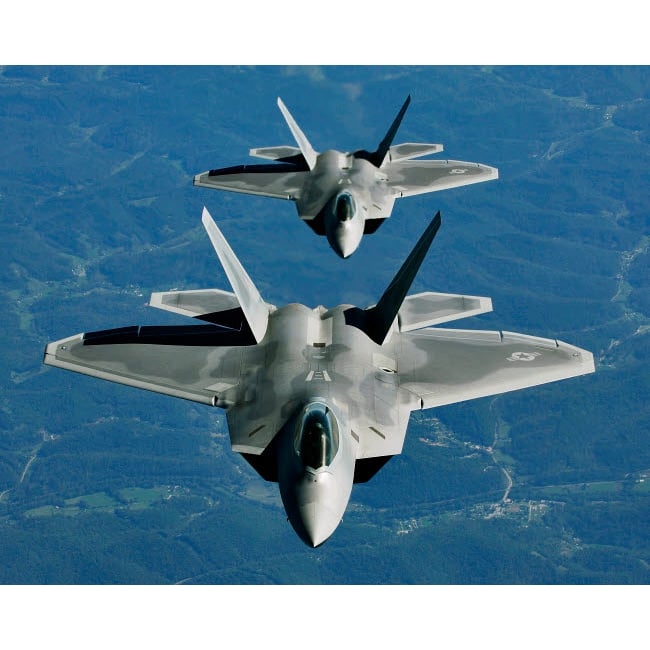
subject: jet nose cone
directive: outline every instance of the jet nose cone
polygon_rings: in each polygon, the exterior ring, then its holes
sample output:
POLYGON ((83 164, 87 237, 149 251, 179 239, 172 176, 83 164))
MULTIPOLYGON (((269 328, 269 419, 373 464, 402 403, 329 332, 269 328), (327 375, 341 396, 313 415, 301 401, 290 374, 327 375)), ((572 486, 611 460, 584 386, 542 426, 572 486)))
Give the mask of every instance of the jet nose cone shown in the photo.
POLYGON ((328 508, 318 504, 310 503, 300 508, 300 514, 305 535, 304 541, 315 548, 325 542, 334 532, 340 522, 341 518, 328 508))
POLYGON ((356 249, 344 248, 335 251, 342 259, 345 259, 349 257, 356 249))
POLYGON ((343 221, 339 221, 330 215, 325 225, 327 238, 332 248, 340 257, 345 259, 354 253, 360 244, 364 230, 364 220, 359 216, 343 221))
POLYGON ((346 259, 355 252, 359 245, 359 241, 356 241, 345 232, 336 237, 332 247, 340 258, 346 259))

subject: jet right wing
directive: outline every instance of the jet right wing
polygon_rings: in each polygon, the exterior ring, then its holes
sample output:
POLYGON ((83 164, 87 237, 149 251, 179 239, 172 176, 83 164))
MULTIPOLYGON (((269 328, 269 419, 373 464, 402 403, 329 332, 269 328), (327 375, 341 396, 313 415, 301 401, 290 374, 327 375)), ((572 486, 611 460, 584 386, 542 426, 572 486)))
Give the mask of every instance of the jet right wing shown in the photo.
POLYGON ((244 165, 207 171, 195 176, 193 182, 194 186, 286 199, 295 200, 300 197, 303 185, 309 172, 307 167, 304 171, 300 166, 289 163, 270 163, 257 165, 244 165))
POLYGON ((560 341, 507 332, 445 329, 432 328, 402 335, 397 361, 401 387, 409 391, 420 400, 420 408, 424 409, 497 394, 594 372, 593 355, 587 351, 560 341))
POLYGON ((449 160, 406 160, 385 165, 383 169, 388 177, 387 184, 397 196, 410 196, 435 191, 453 188, 486 181, 498 179, 498 170, 493 167, 477 163, 449 160))

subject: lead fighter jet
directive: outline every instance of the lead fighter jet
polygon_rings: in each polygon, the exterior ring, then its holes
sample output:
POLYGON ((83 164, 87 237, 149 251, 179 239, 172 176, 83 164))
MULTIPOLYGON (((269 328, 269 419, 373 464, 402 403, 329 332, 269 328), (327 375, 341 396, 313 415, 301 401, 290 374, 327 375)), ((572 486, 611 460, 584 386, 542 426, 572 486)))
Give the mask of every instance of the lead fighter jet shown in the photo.
POLYGON ((278 105, 299 147, 281 146, 251 149, 249 155, 277 161, 273 163, 237 166, 207 171, 193 177, 195 186, 295 200, 299 216, 319 235, 325 235, 334 251, 342 258, 348 257, 357 249, 364 234, 373 234, 391 213, 396 198, 452 188, 498 178, 497 168, 476 163, 448 160, 412 160, 425 155, 441 152, 444 146, 438 144, 406 143, 392 146, 392 142, 410 102, 410 94, 375 152, 363 150, 346 153, 330 149, 320 154, 314 150, 280 98, 278 105))
POLYGON ((214 289, 152 293, 150 305, 205 321, 202 325, 129 327, 79 334, 46 345, 44 363, 93 376, 225 409, 232 449, 240 453, 264 479, 277 482, 289 521, 302 540, 314 548, 329 538, 338 526, 349 501, 353 483, 368 481, 391 457, 401 452, 411 411, 477 398, 593 372, 593 354, 563 342, 508 332, 446 329, 431 326, 492 310, 490 298, 428 292, 406 296, 440 224, 440 213, 434 218, 376 305, 363 309, 346 304, 329 309, 293 304, 278 308, 265 302, 205 208, 202 221, 235 293, 214 289))

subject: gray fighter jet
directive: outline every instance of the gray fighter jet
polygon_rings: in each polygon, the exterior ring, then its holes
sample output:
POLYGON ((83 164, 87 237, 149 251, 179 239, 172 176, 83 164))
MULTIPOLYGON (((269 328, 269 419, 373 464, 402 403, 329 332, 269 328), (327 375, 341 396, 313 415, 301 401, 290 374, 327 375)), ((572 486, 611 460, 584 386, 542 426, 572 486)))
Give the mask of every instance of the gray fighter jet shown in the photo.
POLYGON ((330 245, 340 257, 346 258, 356 250, 364 234, 373 234, 391 213, 396 198, 452 188, 498 178, 498 169, 481 164, 451 160, 412 160, 425 155, 441 152, 444 146, 438 144, 407 143, 390 146, 410 102, 410 94, 375 152, 363 150, 344 153, 333 149, 319 153, 314 150, 280 98, 277 103, 299 147, 281 146, 251 149, 249 155, 277 161, 273 163, 236 166, 208 171, 194 176, 195 186, 294 200, 299 216, 319 235, 325 235, 330 245))
POLYGON ((559 341, 507 332, 432 328, 448 321, 492 311, 490 298, 429 292, 406 295, 440 224, 440 213, 434 218, 376 305, 363 309, 348 304, 329 308, 291 304, 278 308, 265 302, 205 208, 202 221, 235 293, 214 289, 152 293, 150 305, 204 321, 201 325, 129 327, 79 334, 46 345, 44 363, 93 376, 225 409, 232 449, 240 453, 264 479, 277 482, 288 518, 300 538, 312 547, 324 543, 337 528, 349 501, 353 483, 368 481, 391 457, 401 452, 411 411, 477 398, 594 372, 592 353, 559 341))

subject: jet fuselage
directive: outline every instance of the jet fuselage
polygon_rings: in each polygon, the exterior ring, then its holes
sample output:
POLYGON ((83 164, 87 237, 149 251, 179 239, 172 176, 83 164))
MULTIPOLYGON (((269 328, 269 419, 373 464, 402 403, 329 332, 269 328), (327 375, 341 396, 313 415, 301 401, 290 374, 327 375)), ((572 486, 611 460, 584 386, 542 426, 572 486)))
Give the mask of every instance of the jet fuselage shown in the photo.
POLYGON ((194 185, 204 187, 291 200, 296 202, 297 212, 318 236, 325 236, 333 250, 342 258, 347 258, 357 249, 363 236, 374 233, 391 214, 396 198, 452 188, 498 178, 498 170, 482 164, 448 160, 413 160, 443 151, 442 144, 409 142, 391 145, 410 102, 409 95, 375 151, 360 149, 350 152, 343 152, 331 149, 319 153, 311 144, 280 98, 277 103, 298 146, 284 145, 249 149, 250 156, 276 161, 270 164, 240 165, 209 170, 194 177, 194 185))
MULTIPOLYGON (((344 304, 331 309, 292 304, 277 308, 264 300, 206 209, 201 220, 235 293, 206 289, 153 293, 150 305, 204 321, 201 325, 129 326, 72 335, 46 345, 44 363, 122 384, 225 409, 232 450, 240 453, 264 479, 277 482, 288 517, 299 536, 312 547, 323 543, 336 529, 349 500, 353 483, 368 481, 392 456, 401 453, 410 412, 493 395, 594 372, 593 354, 561 341, 510 332, 437 328, 441 323, 491 311, 491 300, 482 297, 430 292, 406 295, 442 221, 439 212, 432 220, 378 301, 366 309, 344 304)), ((345 198, 337 210, 351 209, 345 198)))
POLYGON ((342 305, 330 310, 320 307, 313 309, 300 304, 289 304, 269 314, 268 326, 263 340, 256 346, 236 348, 241 357, 235 361, 249 379, 244 386, 235 386, 221 394, 217 405, 226 407, 232 448, 248 456, 257 447, 265 447, 273 441, 275 470, 287 516, 301 539, 313 547, 321 544, 334 532, 347 506, 353 484, 356 459, 366 451, 359 445, 359 432, 369 430, 378 441, 399 431, 402 439, 406 429, 412 404, 411 393, 400 389, 395 361, 390 358, 393 345, 391 340, 381 346, 371 341, 365 333, 345 323, 345 312, 351 306, 342 305), (310 451, 302 436, 310 429, 304 415, 311 409, 325 411, 329 429, 330 450, 325 453, 326 445, 316 446, 324 453, 310 451))
POLYGON ((347 258, 358 248, 366 227, 366 220, 389 218, 395 200, 386 184, 386 174, 366 160, 334 150, 328 150, 317 156, 315 166, 306 180, 300 198, 295 202, 300 217, 307 221, 318 219, 331 246, 340 257, 347 258))
POLYGON ((275 448, 281 497, 289 520, 299 537, 309 545, 316 548, 330 537, 340 522, 346 509, 353 485, 356 454, 358 443, 352 436, 350 428, 342 414, 319 397, 314 397, 290 419, 279 434, 275 448))

